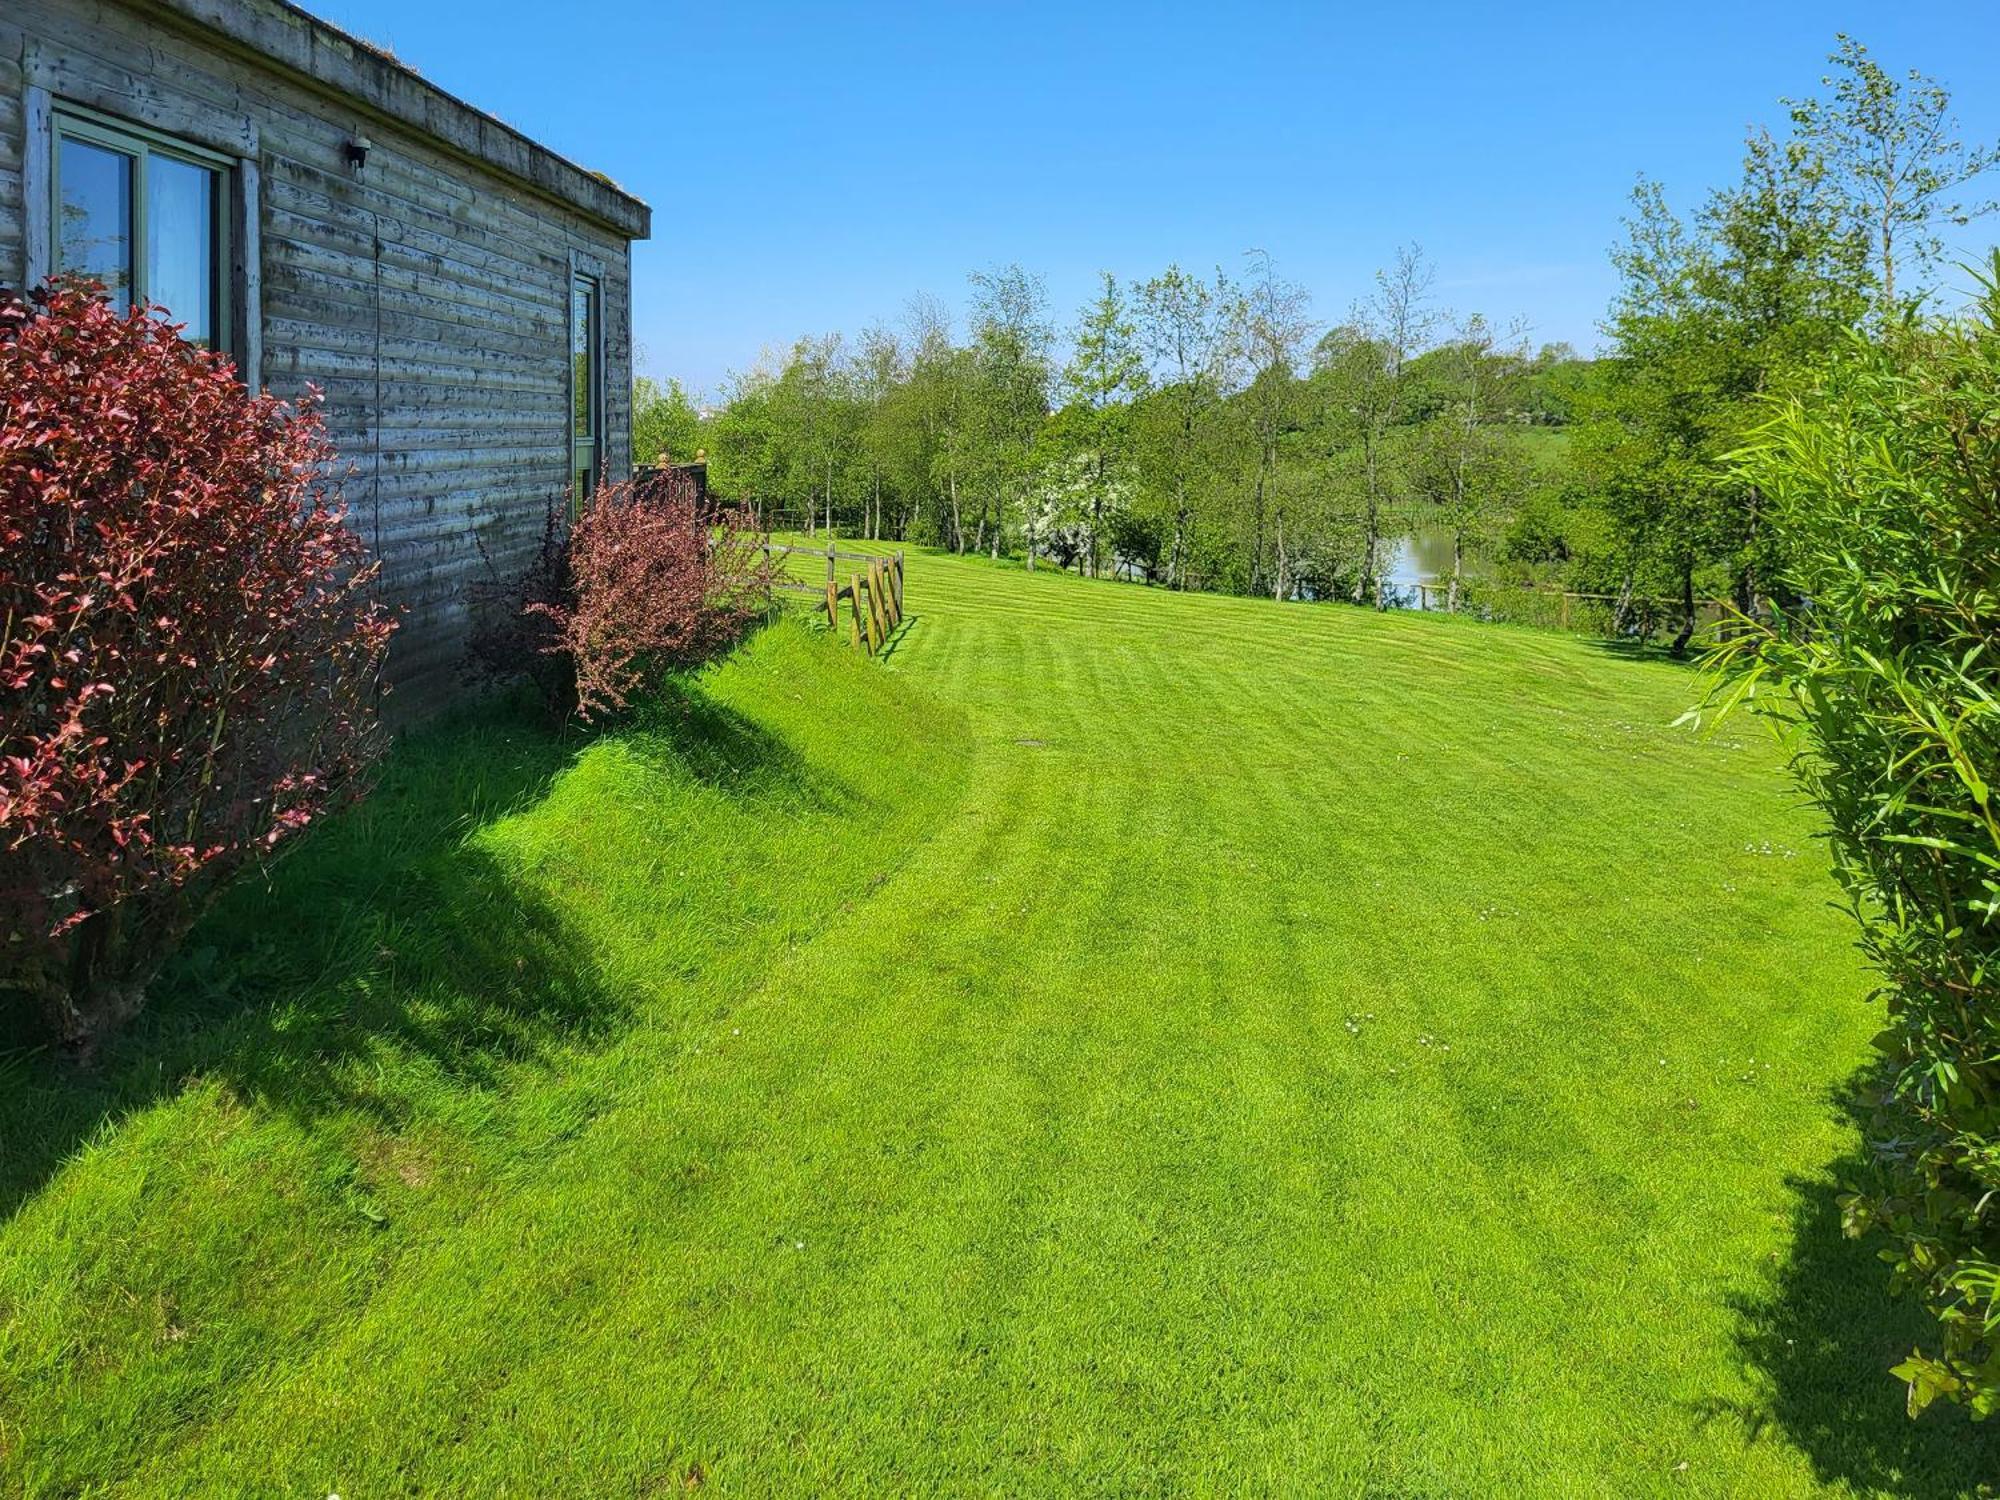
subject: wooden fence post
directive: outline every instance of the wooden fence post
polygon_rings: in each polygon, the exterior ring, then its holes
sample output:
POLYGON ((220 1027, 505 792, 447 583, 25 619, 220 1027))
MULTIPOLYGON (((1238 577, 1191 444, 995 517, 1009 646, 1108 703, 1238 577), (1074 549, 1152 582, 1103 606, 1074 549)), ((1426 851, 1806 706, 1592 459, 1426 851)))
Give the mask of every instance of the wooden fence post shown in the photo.
POLYGON ((826 582, 830 591, 835 587, 836 579, 836 544, 830 533, 826 549, 826 582))
POLYGON ((872 562, 868 566, 867 572, 872 649, 879 650, 886 639, 887 627, 879 565, 872 562))
POLYGON ((827 614, 828 629, 838 629, 838 591, 834 580, 830 576, 825 583, 825 603, 827 614))
POLYGON ((851 605, 851 644, 856 648, 862 648, 866 642, 863 627, 863 615, 864 607, 861 597, 861 586, 858 574, 846 589, 851 605))
POLYGON ((897 615, 900 621, 904 611, 903 597, 904 587, 904 552, 900 550, 895 554, 895 567, 893 583, 894 598, 897 615))
POLYGON ((887 630, 893 631, 899 622, 900 618, 895 606, 890 561, 885 558, 880 566, 880 578, 883 591, 883 606, 887 630))

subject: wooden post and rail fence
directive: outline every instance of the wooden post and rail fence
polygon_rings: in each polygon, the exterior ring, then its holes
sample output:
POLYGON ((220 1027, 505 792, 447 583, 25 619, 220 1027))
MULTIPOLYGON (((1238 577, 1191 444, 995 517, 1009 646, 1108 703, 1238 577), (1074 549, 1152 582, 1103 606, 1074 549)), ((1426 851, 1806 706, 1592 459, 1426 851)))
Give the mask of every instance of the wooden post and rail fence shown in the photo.
MULTIPOLYGON (((1682 600, 1662 597, 1556 590, 1526 585, 1506 589, 1501 592, 1531 599, 1555 601, 1557 608, 1557 627, 1563 630, 1570 629, 1575 608, 1579 605, 1594 604, 1615 609, 1620 605, 1661 617, 1679 619, 1685 607, 1682 600)), ((1447 583, 1418 583, 1412 585, 1417 595, 1419 609, 1428 612, 1448 612, 1451 586, 1447 583), (1442 602, 1433 604, 1433 597, 1442 602)), ((1695 602, 1696 610, 1726 618, 1733 607, 1728 600, 1699 598, 1695 602)), ((1461 602, 1471 591, 1461 586, 1461 602)))
POLYGON ((779 573, 772 582, 775 590, 812 596, 823 602, 829 629, 840 630, 842 600, 849 601, 849 639, 854 646, 873 655, 881 650, 904 617, 905 553, 883 555, 840 552, 832 539, 823 548, 764 542, 765 555, 776 558, 797 556, 825 559, 824 584, 808 584, 779 573), (841 561, 865 565, 843 584, 838 581, 838 568, 841 561))
MULTIPOLYGON (((800 557, 824 561, 824 577, 820 583, 808 583, 779 571, 772 581, 774 590, 812 597, 823 606, 829 628, 839 632, 842 622, 842 601, 847 601, 847 632, 850 643, 872 655, 881 651, 904 617, 905 552, 882 554, 843 552, 831 538, 823 547, 763 542, 762 551, 773 559, 800 557), (861 565, 843 584, 838 576, 843 562, 861 565)), ((1556 604, 1559 629, 1570 629, 1575 606, 1590 604, 1614 607, 1621 603, 1666 617, 1684 608, 1679 600, 1540 589, 1530 586, 1509 591, 1556 604)), ((1449 596, 1449 584, 1415 583, 1420 610, 1440 609, 1449 596)), ((1727 600, 1696 600, 1698 610, 1727 614, 1727 600)))

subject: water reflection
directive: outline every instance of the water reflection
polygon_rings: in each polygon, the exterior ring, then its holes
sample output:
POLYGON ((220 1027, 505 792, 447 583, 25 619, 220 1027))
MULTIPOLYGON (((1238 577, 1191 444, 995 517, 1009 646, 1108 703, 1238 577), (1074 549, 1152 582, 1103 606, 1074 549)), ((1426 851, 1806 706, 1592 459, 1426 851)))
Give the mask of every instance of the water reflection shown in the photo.
POLYGON ((1447 530, 1416 530, 1390 542, 1382 578, 1385 599, 1394 607, 1415 609, 1424 608, 1444 610, 1446 601, 1444 589, 1448 585, 1452 568, 1452 536, 1447 530))

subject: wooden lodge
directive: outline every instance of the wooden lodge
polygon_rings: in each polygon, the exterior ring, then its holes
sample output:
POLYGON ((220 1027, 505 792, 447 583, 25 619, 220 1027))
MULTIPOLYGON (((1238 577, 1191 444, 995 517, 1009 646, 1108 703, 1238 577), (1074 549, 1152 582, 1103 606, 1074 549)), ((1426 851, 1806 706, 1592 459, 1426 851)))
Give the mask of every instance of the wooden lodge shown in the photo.
POLYGON ((119 299, 159 302, 195 337, 233 353, 248 383, 290 399, 320 387, 332 440, 353 472, 344 489, 360 527, 383 561, 385 592, 406 611, 390 667, 405 715, 446 697, 459 678, 468 627, 468 585, 524 560, 540 535, 547 504, 630 470, 630 244, 651 231, 647 205, 423 79, 391 56, 280 0, 8 0, 0 9, 0 287, 29 287, 58 272, 94 275, 119 299))

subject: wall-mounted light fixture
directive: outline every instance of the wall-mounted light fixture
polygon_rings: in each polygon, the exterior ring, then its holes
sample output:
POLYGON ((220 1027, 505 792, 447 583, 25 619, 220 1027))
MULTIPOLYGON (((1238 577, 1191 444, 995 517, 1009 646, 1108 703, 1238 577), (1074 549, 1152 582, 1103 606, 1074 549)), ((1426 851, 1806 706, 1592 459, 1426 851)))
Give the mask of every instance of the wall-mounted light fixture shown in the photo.
POLYGON ((365 136, 357 136, 343 145, 343 152, 346 162, 357 171, 365 168, 368 156, 372 148, 372 142, 365 136))

